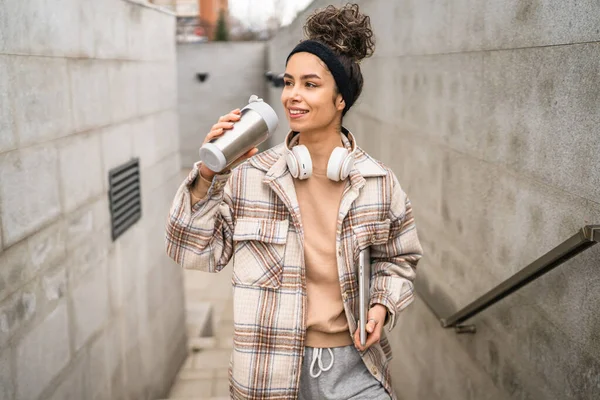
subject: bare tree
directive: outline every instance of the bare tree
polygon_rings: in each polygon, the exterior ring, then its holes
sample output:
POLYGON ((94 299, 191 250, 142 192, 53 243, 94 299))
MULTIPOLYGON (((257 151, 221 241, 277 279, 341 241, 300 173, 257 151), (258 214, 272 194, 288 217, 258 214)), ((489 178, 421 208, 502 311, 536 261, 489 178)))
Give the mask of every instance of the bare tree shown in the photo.
POLYGON ((286 1, 284 0, 273 0, 274 11, 272 16, 271 17, 271 18, 275 18, 278 22, 278 26, 279 28, 282 24, 283 12, 283 5, 284 5, 286 1))

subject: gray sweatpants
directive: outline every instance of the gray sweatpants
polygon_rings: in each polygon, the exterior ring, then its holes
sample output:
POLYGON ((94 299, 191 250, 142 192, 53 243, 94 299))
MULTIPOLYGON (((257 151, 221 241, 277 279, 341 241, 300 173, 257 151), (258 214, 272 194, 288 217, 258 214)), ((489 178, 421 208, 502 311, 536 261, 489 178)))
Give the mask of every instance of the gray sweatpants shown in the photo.
POLYGON ((334 357, 331 361, 331 353, 326 349, 318 349, 305 346, 305 350, 300 380, 299 400, 390 400, 390 396, 378 380, 369 373, 358 351, 353 345, 343 347, 331 348, 334 357))

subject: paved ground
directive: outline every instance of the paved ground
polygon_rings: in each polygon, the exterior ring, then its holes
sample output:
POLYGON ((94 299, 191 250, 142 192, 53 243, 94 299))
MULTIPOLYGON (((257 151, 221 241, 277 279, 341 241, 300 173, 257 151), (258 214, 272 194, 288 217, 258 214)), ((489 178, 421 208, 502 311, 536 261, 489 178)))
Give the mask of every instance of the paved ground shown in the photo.
POLYGON ((231 278, 231 270, 229 267, 217 274, 212 274, 195 271, 184 271, 186 296, 186 306, 188 310, 189 354, 186 362, 179 372, 177 379, 170 392, 169 399, 220 400, 229 399, 228 376, 228 368, 232 346, 233 330, 233 320, 231 278), (199 330, 198 326, 194 326, 194 322, 202 319, 200 310, 207 309, 206 305, 212 307, 212 317, 213 337, 197 339, 199 330), (198 352, 192 348, 201 348, 198 352))

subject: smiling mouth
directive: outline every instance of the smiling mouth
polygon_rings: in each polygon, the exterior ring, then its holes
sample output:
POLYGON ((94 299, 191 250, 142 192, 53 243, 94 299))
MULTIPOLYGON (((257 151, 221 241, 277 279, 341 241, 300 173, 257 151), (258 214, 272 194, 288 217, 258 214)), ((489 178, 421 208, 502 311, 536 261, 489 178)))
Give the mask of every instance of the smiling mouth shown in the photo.
POLYGON ((289 111, 290 115, 296 116, 303 115, 307 113, 308 113, 308 111, 300 110, 292 110, 290 109, 289 111))

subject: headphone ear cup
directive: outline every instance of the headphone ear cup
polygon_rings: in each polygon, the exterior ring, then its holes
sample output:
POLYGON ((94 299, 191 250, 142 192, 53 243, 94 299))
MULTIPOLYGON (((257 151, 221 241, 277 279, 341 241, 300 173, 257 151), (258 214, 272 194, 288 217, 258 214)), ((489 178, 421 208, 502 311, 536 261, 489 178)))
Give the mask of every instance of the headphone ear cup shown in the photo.
POLYGON ((297 176, 293 177, 303 180, 309 178, 312 174, 312 160, 309 152, 306 146, 302 145, 296 145, 291 150, 296 161, 298 170, 297 176))
POLYGON ((354 166, 354 157, 353 153, 350 153, 345 159, 343 163, 342 167, 340 171, 340 176, 341 180, 345 180, 350 174, 350 173, 354 166))
POLYGON ((342 147, 336 147, 333 151, 329 159, 327 170, 327 176, 330 180, 335 181, 339 181, 344 179, 348 176, 343 176, 344 168, 345 161, 347 160, 349 154, 347 149, 342 147))
POLYGON ((299 169, 298 162, 293 152, 289 148, 287 149, 286 150, 286 163, 288 167, 288 169, 293 178, 298 178, 299 174, 299 169))

